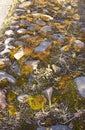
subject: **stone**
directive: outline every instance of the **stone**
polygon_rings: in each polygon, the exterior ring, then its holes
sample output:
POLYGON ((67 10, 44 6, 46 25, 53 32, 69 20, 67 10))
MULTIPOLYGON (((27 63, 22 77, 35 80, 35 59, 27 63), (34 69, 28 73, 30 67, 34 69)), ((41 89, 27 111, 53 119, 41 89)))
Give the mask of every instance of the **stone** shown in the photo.
POLYGON ((0 71, 0 81, 4 79, 7 79, 9 82, 14 84, 16 81, 16 79, 11 75, 4 71, 0 71))
POLYGON ((9 35, 14 35, 14 34, 13 30, 7 30, 5 31, 5 35, 11 36, 9 35))
POLYGON ((10 25, 10 29, 14 30, 19 28, 19 25, 10 25))
POLYGON ((21 34, 22 33, 26 32, 26 29, 22 28, 21 28, 17 30, 17 33, 21 34))
POLYGON ((29 61, 26 61, 25 64, 33 67, 34 70, 36 70, 40 61, 38 60, 33 60, 29 61))
POLYGON ((20 58, 24 56, 24 52, 23 48, 20 48, 14 55, 15 59, 19 60, 20 58))
POLYGON ((55 73, 56 73, 60 72, 61 68, 58 66, 54 64, 52 64, 52 68, 55 73))
POLYGON ((26 34, 20 37, 20 39, 30 38, 29 37, 31 36, 28 34, 26 34))
POLYGON ((75 40, 73 44, 75 46, 73 47, 77 47, 84 48, 85 47, 85 43, 79 40, 75 40))
POLYGON ((3 65, 10 65, 11 63, 10 59, 5 57, 6 58, 0 58, 0 66, 3 65))
POLYGON ((0 108, 4 109, 5 108, 7 104, 6 100, 6 96, 3 90, 0 90, 0 108))
POLYGON ((44 94, 48 100, 49 101, 49 105, 51 108, 51 100, 53 92, 53 88, 51 87, 49 88, 48 88, 43 91, 42 90, 42 94, 44 94))
POLYGON ((80 95, 85 98, 85 76, 80 76, 74 79, 74 83, 75 83, 77 88, 80 95))
POLYGON ((45 127, 37 128, 37 130, 72 130, 74 129, 70 129, 68 126, 64 125, 54 125, 56 126, 45 127))
POLYGON ((19 8, 23 8, 28 7, 33 3, 30 1, 26 1, 22 3, 19 5, 19 8))
POLYGON ((35 49, 34 52, 37 53, 42 53, 53 43, 50 41, 43 41, 45 42, 41 42, 35 49))
POLYGON ((64 41, 65 37, 65 35, 63 34, 57 33, 59 34, 53 34, 52 37, 53 38, 62 42, 64 41))
POLYGON ((35 27, 31 26, 30 25, 27 29, 27 30, 34 31, 35 31, 35 27))
POLYGON ((27 43, 22 41, 15 41, 15 43, 13 44, 18 45, 27 45, 27 43))
POLYGON ((18 75, 20 75, 20 69, 17 63, 15 63, 11 66, 11 70, 18 75))
POLYGON ((25 12, 25 10, 20 8, 18 8, 14 10, 17 12, 25 12))
POLYGON ((49 15, 44 14, 40 13, 35 12, 37 13, 32 13, 33 16, 44 17, 48 18, 50 20, 54 20, 52 19, 54 18, 49 15))
POLYGON ((4 45, 8 45, 15 40, 14 39, 14 38, 10 37, 6 39, 4 43, 6 44, 4 45))
POLYGON ((27 94, 22 94, 18 96, 17 99, 20 103, 24 103, 24 100, 29 97, 28 96, 27 94))
POLYGON ((43 25, 43 27, 46 23, 42 20, 38 20, 37 19, 36 24, 41 25, 43 25))
POLYGON ((20 22, 24 24, 26 25, 24 26, 30 26, 32 24, 26 20, 22 19, 20 22))
POLYGON ((0 55, 8 54, 11 50, 9 48, 5 48, 4 50, 0 52, 0 55))
POLYGON ((52 27, 50 26, 43 26, 41 29, 41 31, 46 31, 44 32, 52 31, 52 27))

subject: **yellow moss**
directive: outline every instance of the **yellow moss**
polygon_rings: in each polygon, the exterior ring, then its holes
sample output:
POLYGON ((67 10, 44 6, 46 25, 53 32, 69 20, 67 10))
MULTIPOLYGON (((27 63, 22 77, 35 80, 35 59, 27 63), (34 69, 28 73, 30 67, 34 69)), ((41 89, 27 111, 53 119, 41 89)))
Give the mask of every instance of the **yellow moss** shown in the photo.
POLYGON ((22 75, 27 75, 33 71, 33 68, 31 66, 25 65, 20 67, 20 71, 22 75))
POLYGON ((0 65, 0 70, 4 69, 5 67, 6 69, 6 65, 0 65))
POLYGON ((0 88, 2 88, 7 87, 8 83, 7 79, 4 79, 0 81, 0 88))
POLYGON ((31 109, 34 110, 38 110, 43 109, 43 108, 46 103, 46 97, 45 99, 44 95, 37 95, 35 96, 28 96, 28 99, 25 100, 25 103, 28 103, 31 109))
POLYGON ((12 103, 8 105, 8 111, 10 116, 16 116, 17 110, 16 105, 12 103))

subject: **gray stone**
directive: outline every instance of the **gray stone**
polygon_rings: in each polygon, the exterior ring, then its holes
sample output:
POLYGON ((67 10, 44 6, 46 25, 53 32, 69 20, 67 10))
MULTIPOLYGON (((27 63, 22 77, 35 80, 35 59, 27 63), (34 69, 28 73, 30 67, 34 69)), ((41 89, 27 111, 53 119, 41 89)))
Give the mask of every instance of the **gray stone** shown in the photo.
POLYGON ((7 30, 5 31, 5 35, 11 36, 9 35, 14 35, 14 34, 13 30, 7 30))
POLYGON ((63 42, 65 38, 65 36, 66 35, 62 34, 58 33, 60 34, 53 34, 52 37, 53 38, 55 39, 63 42))
POLYGON ((23 20, 19 21, 27 26, 30 26, 31 25, 30 22, 27 21, 27 20, 21 19, 23 20))
POLYGON ((34 70, 36 70, 40 61, 38 60, 33 60, 29 61, 26 61, 25 64, 33 67, 34 70))
POLYGON ((41 25, 45 25, 45 22, 42 20, 38 20, 37 19, 36 24, 41 25))
POLYGON ((22 33, 26 32, 26 29, 22 28, 21 28, 17 30, 17 33, 21 34, 22 33))
POLYGON ((10 29, 14 30, 19 28, 19 25, 10 25, 10 29))
POLYGON ((33 3, 30 1, 26 1, 22 3, 19 5, 19 8, 23 8, 28 7, 33 3))
POLYGON ((20 75, 20 69, 17 63, 14 63, 11 67, 12 71, 18 75, 20 75))
POLYGON ((52 31, 52 27, 50 26, 43 26, 41 29, 41 31, 46 31, 44 32, 52 31))
POLYGON ((8 44, 14 41, 14 38, 10 37, 6 39, 4 43, 6 44, 4 45, 10 45, 8 44))
POLYGON ((22 94, 18 96, 17 99, 20 103, 24 103, 24 100, 29 97, 28 96, 27 94, 22 94))
POLYGON ((56 126, 46 127, 37 128, 37 130, 73 130, 71 129, 65 125, 54 125, 56 126))
POLYGON ((14 55, 15 59, 19 60, 20 58, 24 56, 24 52, 23 48, 20 48, 14 55))
POLYGON ((31 26, 30 25, 27 29, 31 31, 35 31, 35 27, 31 26))
POLYGON ((4 71, 0 71, 0 81, 4 79, 7 79, 9 82, 14 84, 16 81, 16 79, 11 75, 4 71))
POLYGON ((81 76, 79 77, 78 77, 74 79, 74 83, 75 83, 80 95, 83 97, 85 97, 85 76, 81 76))
POLYGON ((44 41, 45 42, 42 42, 39 44, 40 45, 36 47, 34 51, 35 53, 39 53, 37 52, 42 53, 53 43, 50 41, 44 41))
POLYGON ((15 41, 15 43, 13 44, 18 45, 27 45, 27 43, 22 41, 15 41))
POLYGON ((84 47, 85 47, 85 43, 79 40, 75 40, 73 44, 75 47, 81 47, 79 48, 84 47))
POLYGON ((20 39, 30 38, 29 37, 31 36, 28 34, 26 34, 20 37, 20 39))

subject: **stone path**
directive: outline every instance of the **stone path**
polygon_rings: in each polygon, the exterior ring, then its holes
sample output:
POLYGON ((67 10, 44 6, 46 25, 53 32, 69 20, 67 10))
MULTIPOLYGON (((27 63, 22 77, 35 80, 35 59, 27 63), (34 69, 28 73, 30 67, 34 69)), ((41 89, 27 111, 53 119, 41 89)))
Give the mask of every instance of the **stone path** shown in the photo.
MULTIPOLYGON (((76 118, 80 117, 80 113, 76 114, 76 110, 74 107, 76 102, 77 109, 83 108, 83 104, 85 103, 85 94, 82 93, 82 89, 85 93, 84 81, 85 77, 85 59, 84 61, 85 55, 85 39, 82 39, 80 34, 83 33, 80 27, 78 11, 78 6, 76 2, 78 0, 67 0, 69 1, 55 0, 51 1, 45 0, 38 0, 36 1, 32 0, 27 1, 18 3, 20 4, 15 8, 13 15, 14 19, 7 28, 4 33, 0 41, 4 46, 0 51, 0 74, 1 96, 4 92, 4 96, 2 98, 1 107, 3 110, 0 116, 4 115, 4 120, 3 118, 0 123, 3 130, 4 130, 3 119, 6 123, 5 126, 6 130, 11 130, 11 128, 15 128, 21 120, 22 120, 29 124, 34 123, 38 124, 38 126, 52 126, 53 124, 69 124, 69 127, 63 125, 57 126, 53 126, 53 130, 59 128, 68 130, 72 127, 73 129, 73 124, 70 124, 70 121, 76 118), (8 120, 10 114, 10 122, 8 120), (9 108, 5 110, 6 106, 9 108)), ((49 128, 43 127, 37 129, 44 130, 49 128)))
POLYGON ((2 27, 2 25, 9 11, 10 7, 11 3, 12 5, 13 0, 0 0, 0 30, 2 27))

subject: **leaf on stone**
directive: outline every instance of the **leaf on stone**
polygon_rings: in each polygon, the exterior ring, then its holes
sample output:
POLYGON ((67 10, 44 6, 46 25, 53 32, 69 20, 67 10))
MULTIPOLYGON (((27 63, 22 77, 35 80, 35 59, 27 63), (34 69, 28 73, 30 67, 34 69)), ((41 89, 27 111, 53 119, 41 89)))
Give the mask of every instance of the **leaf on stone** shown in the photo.
POLYGON ((49 101, 49 105, 51 108, 51 100, 53 92, 53 88, 51 87, 49 88, 48 88, 41 93, 44 94, 48 100, 49 101))

